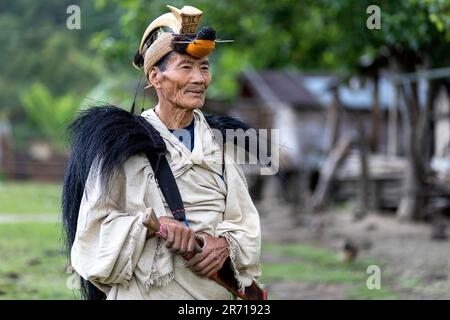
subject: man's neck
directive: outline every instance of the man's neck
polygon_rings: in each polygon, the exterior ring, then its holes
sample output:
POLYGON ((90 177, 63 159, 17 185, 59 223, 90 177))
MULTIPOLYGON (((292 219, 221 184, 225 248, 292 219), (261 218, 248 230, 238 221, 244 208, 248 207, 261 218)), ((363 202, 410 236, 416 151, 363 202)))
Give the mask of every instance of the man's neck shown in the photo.
POLYGON ((188 109, 176 107, 171 105, 166 105, 162 106, 159 103, 155 108, 156 113, 160 119, 168 129, 175 129, 184 128, 188 126, 192 122, 193 118, 193 109, 188 109))

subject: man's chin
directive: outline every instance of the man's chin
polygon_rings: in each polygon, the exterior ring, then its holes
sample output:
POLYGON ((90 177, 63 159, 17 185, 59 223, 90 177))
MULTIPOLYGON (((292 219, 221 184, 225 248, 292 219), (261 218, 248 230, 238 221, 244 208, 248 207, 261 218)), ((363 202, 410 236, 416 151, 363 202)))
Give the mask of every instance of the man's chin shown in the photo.
POLYGON ((193 101, 188 104, 187 107, 191 109, 199 109, 203 107, 204 105, 205 100, 204 99, 200 99, 202 100, 193 101))

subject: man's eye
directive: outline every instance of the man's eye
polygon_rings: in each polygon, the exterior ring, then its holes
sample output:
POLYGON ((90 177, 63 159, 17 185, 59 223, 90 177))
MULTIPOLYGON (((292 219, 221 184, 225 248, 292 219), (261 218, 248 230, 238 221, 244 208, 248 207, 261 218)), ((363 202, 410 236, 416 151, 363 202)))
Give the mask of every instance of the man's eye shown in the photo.
POLYGON ((205 67, 200 68, 205 71, 209 71, 209 67, 205 66, 205 67))
POLYGON ((185 65, 181 67, 183 68, 181 69, 191 69, 191 66, 187 65, 185 65))

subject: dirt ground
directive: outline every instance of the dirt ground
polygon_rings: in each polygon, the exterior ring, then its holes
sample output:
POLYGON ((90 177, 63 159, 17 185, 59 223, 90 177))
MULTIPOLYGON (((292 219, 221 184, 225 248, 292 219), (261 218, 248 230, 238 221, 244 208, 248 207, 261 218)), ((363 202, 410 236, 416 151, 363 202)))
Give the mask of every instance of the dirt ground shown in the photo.
MULTIPOLYGON (((361 220, 355 220, 350 208, 330 210, 324 213, 316 215, 308 215, 297 212, 300 218, 298 223, 293 223, 292 212, 289 207, 271 200, 257 204, 261 217, 263 241, 281 243, 298 243, 311 245, 332 250, 339 254, 346 239, 350 239, 359 247, 357 259, 371 259, 381 266, 381 285, 388 285, 390 290, 400 299, 450 299, 450 240, 439 241, 431 240, 431 225, 423 223, 407 223, 398 221, 392 214, 371 213, 361 220)), ((344 284, 317 284, 298 281, 275 282, 268 285, 269 292, 274 292, 279 299, 346 299, 346 294, 349 288, 344 284)), ((262 261, 270 261, 274 257, 263 253, 262 261)))

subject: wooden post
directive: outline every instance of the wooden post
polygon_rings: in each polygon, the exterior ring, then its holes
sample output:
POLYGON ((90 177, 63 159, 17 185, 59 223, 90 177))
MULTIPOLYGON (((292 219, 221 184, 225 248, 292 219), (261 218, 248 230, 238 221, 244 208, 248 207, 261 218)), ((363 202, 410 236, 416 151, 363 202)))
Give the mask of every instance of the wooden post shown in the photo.
POLYGON ((393 156, 398 156, 398 134, 399 136, 398 127, 398 117, 399 91, 398 85, 394 83, 393 85, 394 93, 393 100, 391 105, 389 109, 389 113, 388 115, 389 119, 388 128, 388 136, 387 147, 388 155, 393 156))
POLYGON ((358 192, 359 194, 359 202, 357 211, 354 218, 361 219, 366 215, 369 201, 369 176, 367 158, 367 145, 365 136, 365 132, 362 121, 359 117, 357 120, 357 125, 359 137, 358 141, 360 160, 360 187, 358 192))
POLYGON ((372 120, 372 127, 371 146, 371 150, 374 152, 378 151, 380 135, 381 135, 381 124, 382 126, 381 115, 379 93, 379 77, 377 73, 372 77, 373 85, 374 85, 373 90, 373 97, 372 120))
POLYGON ((416 90, 418 86, 412 86, 410 83, 402 87, 403 97, 406 105, 404 114, 406 118, 404 122, 406 131, 406 155, 408 159, 407 169, 406 167, 403 195, 397 211, 397 217, 402 220, 416 220, 420 219, 423 213, 424 203, 424 183, 423 179, 424 175, 422 155, 420 150, 421 140, 419 135, 418 122, 418 118, 420 114, 418 110, 418 101, 414 101, 417 97, 417 93, 411 92, 411 90, 416 90))
POLYGON ((320 171, 320 176, 319 180, 318 185, 307 207, 312 211, 316 212, 324 206, 328 199, 329 194, 329 190, 335 174, 339 166, 346 157, 350 149, 351 143, 351 138, 345 138, 340 140, 336 147, 331 151, 327 158, 324 162, 320 171))
POLYGON ((339 133, 340 118, 340 114, 342 110, 341 103, 340 105, 337 89, 337 87, 332 88, 333 100, 328 111, 327 117, 326 132, 327 143, 324 149, 329 153, 335 147, 339 133))

